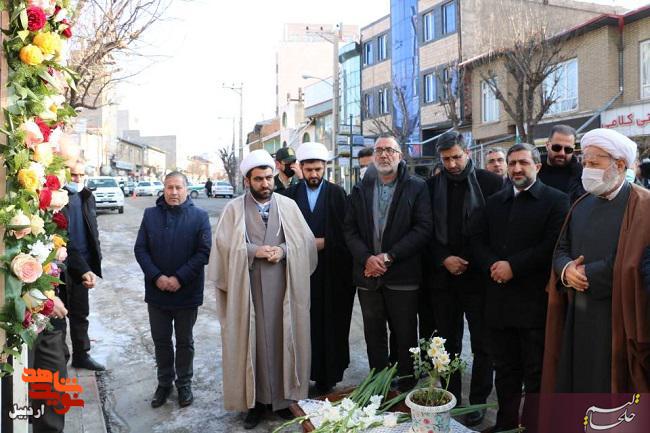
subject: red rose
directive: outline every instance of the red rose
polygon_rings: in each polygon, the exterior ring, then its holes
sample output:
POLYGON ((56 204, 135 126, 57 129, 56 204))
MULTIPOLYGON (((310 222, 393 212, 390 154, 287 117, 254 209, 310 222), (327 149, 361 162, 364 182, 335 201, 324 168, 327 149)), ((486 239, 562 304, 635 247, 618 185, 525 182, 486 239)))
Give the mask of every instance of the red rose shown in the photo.
POLYGON ((31 312, 30 313, 29 309, 26 309, 25 312, 24 319, 22 323, 22 324, 24 328, 29 328, 33 322, 33 320, 31 312))
POLYGON ((53 175, 47 175, 46 178, 45 186, 50 190, 59 190, 61 187, 60 182, 57 176, 53 175))
POLYGON ((33 6, 27 7, 28 23, 28 30, 33 31, 37 31, 43 28, 46 22, 46 16, 43 10, 39 7, 33 6))
POLYGON ((62 31, 62 35, 66 38, 68 38, 68 39, 72 37, 72 33, 71 26, 68 20, 67 19, 63 19, 61 22, 61 23, 66 25, 69 27, 67 27, 62 31))
POLYGON ((42 309, 40 313, 41 314, 45 316, 49 316, 53 313, 54 307, 54 301, 50 299, 47 299, 44 303, 42 309))
POLYGON ((52 219, 53 221, 58 227, 59 228, 63 230, 67 229, 68 225, 68 222, 64 214, 60 212, 58 212, 53 215, 52 219))
POLYGON ((39 208, 43 210, 47 209, 50 206, 52 197, 52 192, 49 188, 45 188, 40 190, 39 195, 39 208))
POLYGON ((43 140, 44 142, 48 142, 49 141, 49 137, 52 131, 52 129, 40 118, 35 116, 34 121, 38 126, 43 136, 43 140))

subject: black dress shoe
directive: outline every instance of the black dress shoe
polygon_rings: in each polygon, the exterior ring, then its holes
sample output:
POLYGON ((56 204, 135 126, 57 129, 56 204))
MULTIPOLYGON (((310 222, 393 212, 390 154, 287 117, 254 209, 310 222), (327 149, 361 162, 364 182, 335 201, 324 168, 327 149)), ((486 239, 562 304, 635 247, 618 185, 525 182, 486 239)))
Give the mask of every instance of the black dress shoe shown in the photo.
POLYGON ((244 428, 248 430, 253 429, 258 425, 262 418, 264 411, 264 406, 258 403, 255 407, 249 410, 244 420, 244 428))
POLYGON ((277 415, 285 420, 291 420, 295 418, 295 417, 292 413, 288 408, 287 408, 276 411, 275 414, 277 415))
POLYGON ((188 384, 187 386, 183 386, 178 388, 178 400, 180 407, 185 407, 191 405, 193 401, 193 395, 191 389, 191 388, 188 384))
POLYGON ((151 407, 156 408, 162 406, 167 400, 172 390, 172 386, 166 387, 159 385, 156 390, 153 398, 151 402, 151 407))
POLYGON ((473 412, 466 414, 465 421, 465 425, 469 427, 477 426, 477 425, 481 424, 484 418, 485 414, 486 413, 484 409, 480 409, 482 410, 477 410, 473 412))
POLYGON ((71 364, 72 367, 90 370, 97 371, 104 371, 105 367, 93 359, 91 356, 87 355, 88 356, 76 358, 74 356, 71 364))

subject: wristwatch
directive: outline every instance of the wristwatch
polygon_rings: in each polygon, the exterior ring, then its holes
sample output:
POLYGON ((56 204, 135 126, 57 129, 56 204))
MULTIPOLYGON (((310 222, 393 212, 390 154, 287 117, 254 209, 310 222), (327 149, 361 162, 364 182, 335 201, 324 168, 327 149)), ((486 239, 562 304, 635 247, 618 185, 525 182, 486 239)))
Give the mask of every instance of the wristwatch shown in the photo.
POLYGON ((392 264, 393 260, 391 256, 387 253, 384 253, 383 256, 384 265, 386 266, 390 266, 392 264))

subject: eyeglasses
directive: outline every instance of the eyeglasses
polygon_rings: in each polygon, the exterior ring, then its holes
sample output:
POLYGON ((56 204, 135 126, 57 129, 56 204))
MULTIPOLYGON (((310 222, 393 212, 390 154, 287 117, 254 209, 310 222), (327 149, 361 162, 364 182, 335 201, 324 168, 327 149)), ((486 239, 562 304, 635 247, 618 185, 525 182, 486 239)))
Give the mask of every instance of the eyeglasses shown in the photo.
POLYGON ((378 147, 374 148, 374 154, 380 156, 385 153, 387 156, 394 156, 392 155, 401 153, 400 151, 394 148, 388 147, 378 147))
POLYGON ((582 159, 583 163, 594 161, 598 159, 605 159, 605 158, 609 159, 613 159, 611 155, 603 154, 594 154, 584 153, 582 159))
POLYGON ((555 152, 559 152, 563 150, 564 148, 564 153, 567 154, 571 154, 574 152, 574 148, 573 148, 569 146, 563 146, 559 144, 552 144, 551 146, 551 150, 555 152))

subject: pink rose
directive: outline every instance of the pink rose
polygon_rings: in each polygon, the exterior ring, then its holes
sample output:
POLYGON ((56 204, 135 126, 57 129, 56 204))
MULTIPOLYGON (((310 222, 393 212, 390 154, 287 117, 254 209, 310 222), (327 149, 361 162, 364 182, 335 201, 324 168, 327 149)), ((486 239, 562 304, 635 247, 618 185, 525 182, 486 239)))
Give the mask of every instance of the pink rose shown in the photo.
POLYGON ((32 256, 24 253, 20 253, 15 256, 10 265, 12 271, 21 282, 28 283, 32 283, 42 276, 43 270, 42 265, 32 256))
POLYGON ((33 31, 37 31, 43 28, 47 20, 44 11, 39 7, 35 6, 31 6, 27 8, 28 22, 28 30, 33 31))
POLYGON ((15 216, 11 219, 9 223, 9 227, 17 227, 9 231, 9 234, 13 235, 17 239, 21 239, 27 235, 31 233, 31 221, 29 217, 25 215, 22 211, 18 211, 15 216), (24 228, 17 228, 22 227, 24 228))
POLYGON ((32 120, 28 120, 20 126, 20 130, 24 132, 25 136, 25 146, 30 149, 34 149, 36 145, 40 144, 44 141, 44 137, 40 127, 37 123, 32 120))
POLYGON ((29 309, 26 309, 25 312, 24 319, 22 323, 23 327, 27 329, 28 328, 32 325, 33 321, 32 315, 29 309))
POLYGON ((54 301, 50 299, 47 299, 43 304, 42 309, 39 313, 45 316, 49 316, 53 313, 54 307, 54 301))
POLYGON ((57 249, 56 254, 56 260, 59 262, 63 262, 66 260, 67 256, 67 251, 66 247, 61 247, 57 249))

